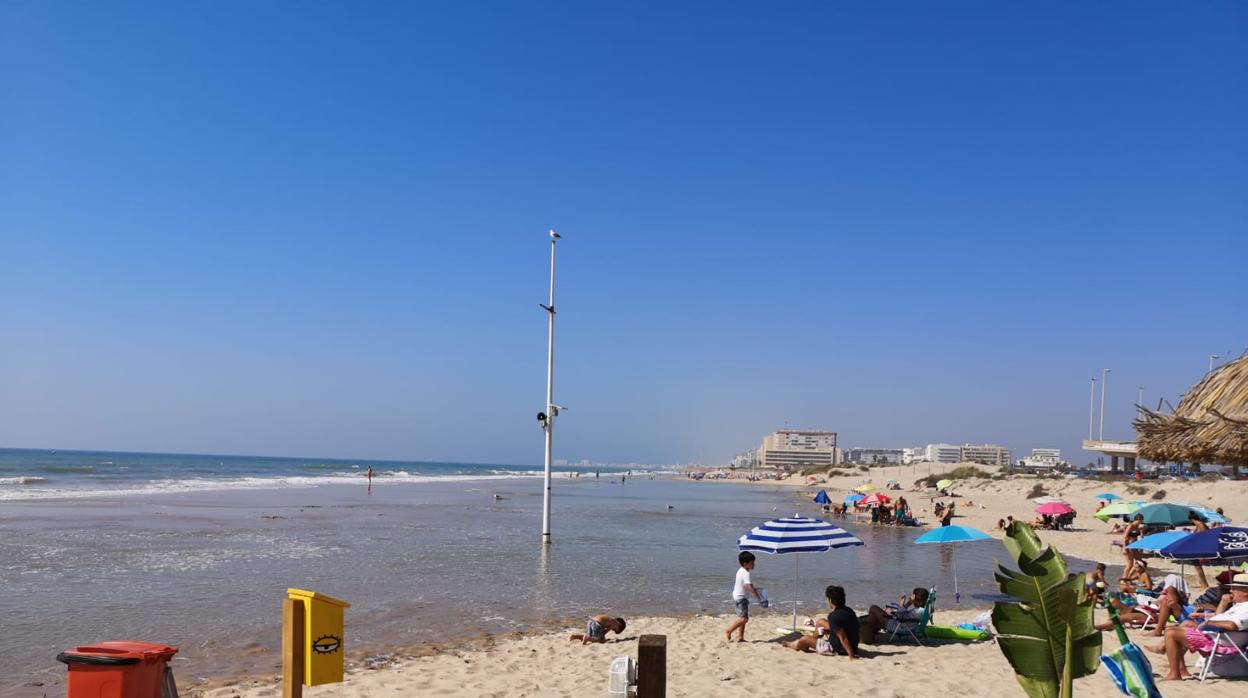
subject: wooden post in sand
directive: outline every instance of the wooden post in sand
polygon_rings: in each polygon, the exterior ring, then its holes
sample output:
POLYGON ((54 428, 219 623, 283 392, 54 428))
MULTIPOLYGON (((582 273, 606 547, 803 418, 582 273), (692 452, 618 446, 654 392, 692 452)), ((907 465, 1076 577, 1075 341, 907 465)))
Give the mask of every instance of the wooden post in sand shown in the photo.
POLYGON ((305 630, 304 605, 302 601, 287 598, 283 603, 282 660, 282 698, 302 698, 302 691, 304 676, 304 639, 305 630))
POLYGON ((637 698, 664 698, 666 694, 666 635, 651 635, 639 636, 637 674, 638 672, 637 698))

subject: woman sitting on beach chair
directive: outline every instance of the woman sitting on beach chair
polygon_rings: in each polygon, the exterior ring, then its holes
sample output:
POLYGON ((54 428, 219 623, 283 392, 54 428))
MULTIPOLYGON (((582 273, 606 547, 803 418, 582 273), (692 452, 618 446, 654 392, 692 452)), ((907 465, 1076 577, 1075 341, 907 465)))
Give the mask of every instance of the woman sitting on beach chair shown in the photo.
MULTIPOLYGON (((910 596, 901 598, 898 603, 888 604, 885 608, 875 605, 870 606, 866 615, 859 618, 860 642, 874 644, 878 632, 886 630, 895 635, 902 630, 919 623, 923 614, 927 608, 930 596, 928 590, 923 588, 915 588, 910 596)), ((913 631, 908 632, 914 637, 913 631)))

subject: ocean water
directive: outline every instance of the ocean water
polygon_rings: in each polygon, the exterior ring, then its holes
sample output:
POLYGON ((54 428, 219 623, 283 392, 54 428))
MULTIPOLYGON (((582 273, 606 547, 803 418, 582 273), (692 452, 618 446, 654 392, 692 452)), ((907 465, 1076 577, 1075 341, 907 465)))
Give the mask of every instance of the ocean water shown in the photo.
MULTIPOLYGON (((540 467, 488 464, 198 455, 9 449, 0 449, 0 500, 83 498, 192 491, 266 489, 315 486, 334 483, 366 485, 365 473, 371 465, 377 483, 485 480, 541 476, 540 467)), ((563 466, 555 470, 557 476, 565 477, 574 470, 563 466)))
MULTIPOLYGON (((623 483, 619 472, 554 480, 553 546, 540 545, 541 478, 512 472, 506 465, 394 464, 368 488, 358 470, 365 462, 273 459, 217 459, 121 454, 7 454, 5 477, 45 477, 16 487, 25 494, 0 501, 0 696, 63 695, 65 667, 53 661, 57 652, 74 645, 118 638, 162 642, 182 648, 174 664, 181 686, 220 676, 276 673, 279 661, 280 604, 288 587, 313 589, 348 601, 346 647, 350 657, 515 631, 579 627, 588 614, 608 612, 626 616, 729 612, 737 537, 767 518, 817 512, 806 494, 775 486, 710 483, 636 472, 623 483), (185 469, 172 469, 173 458, 190 458, 185 469), (115 481, 100 476, 126 470, 115 481)), ((824 585, 843 584, 855 609, 890 600, 916 586, 937 586, 943 605, 952 604, 953 550, 913 544, 921 530, 847 525, 867 545, 814 555, 760 556, 755 581, 768 589, 774 608, 754 625, 756 633, 783 623, 795 594, 806 614, 820 609, 824 585)), ((964 606, 986 606, 995 592, 990 569, 1003 548, 994 541, 960 546, 955 557, 964 606)))

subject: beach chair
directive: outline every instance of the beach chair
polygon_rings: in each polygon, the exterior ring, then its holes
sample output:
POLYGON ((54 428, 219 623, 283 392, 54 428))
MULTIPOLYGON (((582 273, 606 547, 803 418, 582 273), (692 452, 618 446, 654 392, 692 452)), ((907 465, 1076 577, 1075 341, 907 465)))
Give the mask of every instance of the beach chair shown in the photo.
POLYGON ((1248 677, 1248 632, 1230 631, 1215 629, 1201 629, 1214 643, 1208 653, 1200 652, 1204 660, 1198 680, 1203 683, 1211 671, 1221 676, 1231 678, 1248 677), (1220 653, 1219 649, 1230 647, 1235 652, 1220 653))
POLYGON ((895 619, 891 619, 887 628, 890 632, 889 642, 892 642, 897 635, 903 633, 908 634, 918 645, 923 645, 921 638, 934 613, 934 604, 937 594, 933 588, 929 593, 927 604, 920 612, 918 620, 914 621, 895 619))

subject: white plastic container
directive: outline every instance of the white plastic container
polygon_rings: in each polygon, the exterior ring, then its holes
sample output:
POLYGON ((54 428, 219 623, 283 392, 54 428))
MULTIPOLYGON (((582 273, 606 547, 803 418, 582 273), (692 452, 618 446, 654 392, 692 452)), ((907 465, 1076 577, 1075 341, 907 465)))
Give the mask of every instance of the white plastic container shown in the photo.
POLYGON ((612 660, 609 671, 608 697, 613 698, 627 698, 633 694, 631 689, 635 685, 637 671, 635 662, 631 657, 621 656, 612 660))

